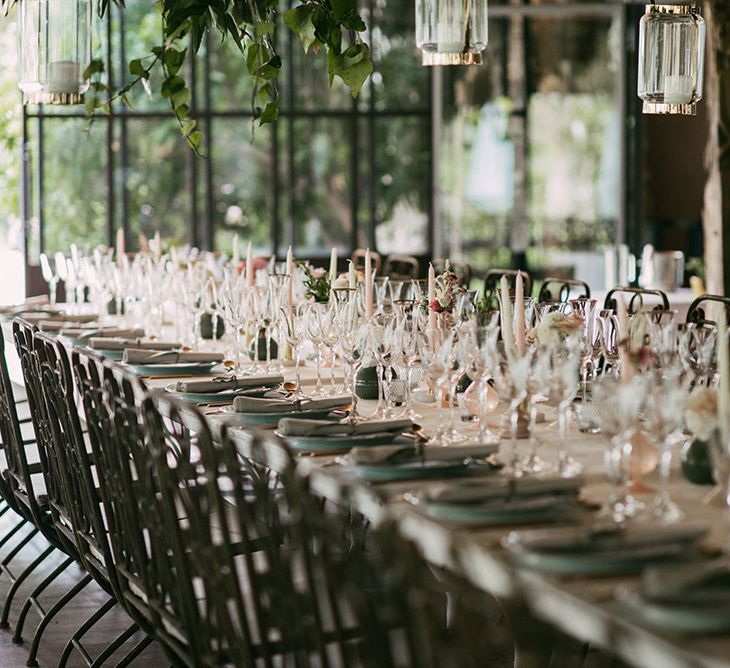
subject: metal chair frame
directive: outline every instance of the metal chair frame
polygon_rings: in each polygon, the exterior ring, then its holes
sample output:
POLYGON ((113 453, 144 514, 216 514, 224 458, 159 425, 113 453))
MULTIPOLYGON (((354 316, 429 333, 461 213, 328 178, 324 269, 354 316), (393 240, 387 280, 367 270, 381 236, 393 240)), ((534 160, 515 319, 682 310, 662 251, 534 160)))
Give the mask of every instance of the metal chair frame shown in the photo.
POLYGON ((730 322, 730 297, 726 297, 719 295, 707 294, 703 294, 694 299, 687 312, 686 323, 708 324, 716 326, 716 322, 707 319, 705 309, 701 306, 707 302, 720 303, 724 305, 726 316, 726 322, 730 322))
POLYGON ((382 274, 396 280, 410 280, 418 278, 420 274, 420 263, 417 258, 407 255, 392 254, 387 257, 383 265, 383 269, 382 274))
POLYGON ((632 315, 642 311, 644 303, 644 297, 649 296, 657 297, 662 301, 651 309, 657 311, 668 311, 670 307, 667 295, 662 291, 657 289, 637 288, 621 286, 616 286, 607 293, 604 303, 604 308, 607 309, 617 310, 617 303, 615 295, 620 294, 631 295, 627 305, 627 310, 628 314, 632 315))
POLYGON ((546 277, 541 286, 538 295, 538 302, 555 302, 566 303, 572 298, 590 298, 591 294, 590 288, 586 282, 576 279, 570 279, 551 277, 546 277))

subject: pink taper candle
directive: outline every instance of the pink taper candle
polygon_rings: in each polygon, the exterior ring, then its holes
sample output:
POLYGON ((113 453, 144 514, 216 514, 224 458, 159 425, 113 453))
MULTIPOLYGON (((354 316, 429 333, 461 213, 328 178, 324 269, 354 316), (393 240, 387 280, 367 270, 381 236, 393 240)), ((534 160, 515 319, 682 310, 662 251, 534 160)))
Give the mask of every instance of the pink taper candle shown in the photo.
POLYGON ((435 273, 435 269, 433 265, 429 263, 428 282, 428 312, 429 316, 428 320, 429 334, 432 338, 437 328, 437 314, 432 308, 432 304, 436 298, 435 273))
POLYGON ((253 256, 252 245, 249 240, 247 248, 246 265, 246 276, 247 284, 251 286, 255 285, 255 269, 254 265, 253 256))
POLYGON ((374 313, 373 292, 373 286, 370 250, 367 248, 365 258, 365 266, 364 270, 365 274, 365 309, 367 317, 372 317, 374 313))
POLYGON ((518 356, 523 356, 526 348, 526 326, 524 300, 524 291, 523 278, 521 274, 517 274, 515 286, 515 343, 518 356))
POLYGON ((630 359, 630 339, 629 324, 627 308, 623 295, 619 295, 617 299, 617 315, 618 325, 620 372, 622 382, 627 383, 633 378, 633 369, 630 359))

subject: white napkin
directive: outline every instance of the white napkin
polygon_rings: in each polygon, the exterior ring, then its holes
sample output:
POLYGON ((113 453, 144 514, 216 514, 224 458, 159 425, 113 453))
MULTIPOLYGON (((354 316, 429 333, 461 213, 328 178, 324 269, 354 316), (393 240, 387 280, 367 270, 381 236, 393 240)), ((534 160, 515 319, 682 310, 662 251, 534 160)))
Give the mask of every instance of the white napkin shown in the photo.
POLYGON ((141 365, 148 364, 155 365, 183 363, 195 363, 218 362, 223 361, 224 355, 220 353, 201 352, 189 351, 168 351, 158 352, 134 348, 124 350, 123 361, 129 364, 141 365))
POLYGON ((346 422, 334 423, 326 421, 300 418, 282 418, 278 425, 278 431, 281 435, 305 437, 312 436, 334 436, 363 435, 387 432, 403 432, 412 430, 413 422, 409 419, 376 420, 352 424, 346 422))
POLYGON ((351 450, 350 455, 353 462, 357 465, 395 464, 410 460, 450 462, 456 463, 469 458, 476 459, 483 458, 495 452, 496 447, 479 445, 475 446, 459 446, 433 447, 407 444, 409 445, 389 445, 366 447, 356 447, 351 450))
POLYGON ((83 326, 81 327, 65 327, 60 330, 60 335, 72 338, 85 338, 90 339, 91 337, 98 338, 138 338, 144 336, 145 332, 143 328, 124 328, 102 327, 93 328, 91 327, 83 326))
POLYGON ((257 376, 235 377, 220 377, 206 380, 188 381, 178 381, 175 388, 178 392, 201 393, 214 393, 233 390, 241 388, 275 385, 282 383, 285 379, 280 375, 261 375, 257 376))
MULTIPOLYGON (((35 323, 41 331, 57 332, 67 328, 76 328, 80 329, 89 326, 89 321, 88 321, 74 317, 66 320, 60 320, 55 316, 52 318, 46 318, 38 320, 35 323)), ((33 319, 29 319, 29 322, 34 322, 33 319)), ((95 324, 91 327, 97 327, 95 324)), ((94 321, 97 319, 94 316, 94 321)))
POLYGON ((276 399, 241 397, 236 397, 233 404, 235 412, 246 413, 263 413, 296 412, 331 409, 346 405, 351 402, 351 394, 326 398, 296 401, 296 402, 284 399, 276 399))
POLYGON ((162 351, 175 350, 182 348, 182 343, 178 342, 167 342, 154 340, 122 338, 118 337, 90 337, 88 343, 91 348, 109 351, 122 351, 128 348, 162 351))
POLYGON ((462 483, 450 485, 441 485, 425 492, 423 497, 428 501, 451 504, 455 503, 472 504, 500 498, 535 496, 551 494, 565 494, 576 493, 585 481, 579 478, 529 478, 512 480, 504 477, 494 477, 487 481, 481 480, 477 483, 462 483))
POLYGON ((57 329, 61 329, 64 325, 75 324, 79 325, 96 321, 99 317, 94 314, 80 315, 76 315, 57 313, 50 315, 47 313, 25 313, 24 319, 37 324, 42 329, 50 329, 47 327, 42 327, 41 325, 51 324, 52 328, 54 324, 58 324, 57 329))

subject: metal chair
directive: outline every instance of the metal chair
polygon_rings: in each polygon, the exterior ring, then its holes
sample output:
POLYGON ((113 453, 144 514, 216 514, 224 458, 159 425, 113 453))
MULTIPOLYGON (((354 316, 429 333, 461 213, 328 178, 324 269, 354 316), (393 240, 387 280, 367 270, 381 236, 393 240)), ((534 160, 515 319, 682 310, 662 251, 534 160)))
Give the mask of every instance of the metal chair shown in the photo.
MULTIPOLYGON (((355 249, 352 253, 350 258, 353 263, 355 269, 359 271, 364 271, 366 251, 365 249, 355 249)), ((379 273, 382 265, 382 259, 379 253, 372 250, 370 251, 371 265, 374 274, 379 273)))
POLYGON ((567 303, 570 299, 581 298, 590 298, 591 293, 589 285, 582 280, 550 277, 546 277, 541 286, 538 295, 538 302, 546 302, 567 303))
POLYGON ((489 269, 484 276, 484 295, 487 306, 494 308, 499 308, 499 303, 498 296, 500 288, 501 278, 506 276, 510 284, 510 293, 514 295, 515 283, 517 275, 521 275, 524 283, 523 288, 524 295, 527 299, 531 294, 532 283, 530 276, 525 272, 520 270, 504 269, 489 269))
MULTIPOLYGON (((43 401, 43 420, 49 432, 47 451, 51 473, 55 479, 59 494, 49 499, 49 509, 57 532, 68 543, 74 545, 75 556, 86 571, 111 598, 103 605, 82 625, 82 629, 89 629, 114 607, 119 596, 119 588, 116 583, 116 573, 108 542, 108 535, 101 509, 99 496, 94 477, 94 465, 82 430, 75 398, 74 381, 66 348, 59 338, 36 332, 33 337, 33 355, 43 401)), ((134 623, 106 646, 93 660, 81 642, 84 632, 75 631, 70 641, 70 647, 77 650, 88 665, 99 665, 140 629, 134 623)), ((124 657, 123 662, 132 661, 152 640, 145 638, 124 657)), ((20 635, 24 618, 29 606, 27 602, 17 624, 16 634, 20 635)), ((64 665, 68 655, 64 654, 59 665, 64 665)))
POLYGON ((716 325, 716 322, 707 318, 706 307, 708 303, 718 303, 724 305, 726 317, 726 322, 730 322, 730 297, 726 297, 718 295, 704 294, 693 300, 689 307, 686 318, 686 323, 692 323, 716 325))
POLYGON ((420 274, 420 264, 417 258, 409 255, 400 255, 394 254, 387 257, 383 266, 383 275, 395 280, 408 280, 417 279, 420 274))
MULTIPOLYGON (((468 290, 471 282, 472 274, 471 266, 465 262, 455 262, 451 260, 448 260, 450 270, 455 273, 459 280, 460 285, 464 288, 468 290)), ((442 258, 436 258, 431 262, 437 274, 442 273, 446 270, 446 264, 447 260, 442 258)))
POLYGON ((659 303, 652 307, 652 310, 659 311, 668 311, 670 307, 667 295, 662 291, 657 289, 639 288, 616 286, 607 293, 604 303, 604 309, 617 310, 617 303, 616 296, 620 294, 629 295, 627 306, 627 310, 628 314, 632 315, 644 310, 644 298, 651 297, 659 300, 659 303))

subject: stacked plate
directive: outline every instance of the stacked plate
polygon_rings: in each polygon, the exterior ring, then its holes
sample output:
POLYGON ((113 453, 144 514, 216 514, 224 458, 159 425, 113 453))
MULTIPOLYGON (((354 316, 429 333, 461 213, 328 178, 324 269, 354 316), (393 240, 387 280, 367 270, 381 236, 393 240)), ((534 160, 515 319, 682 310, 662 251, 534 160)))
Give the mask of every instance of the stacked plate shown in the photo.
POLYGON ((513 532, 503 540, 503 545, 518 565, 553 573, 579 575, 599 575, 635 572, 658 562, 697 558, 696 543, 708 531, 704 525, 688 524, 672 526, 638 522, 627 526, 611 525, 581 526, 513 532))
POLYGON ((305 399, 295 400, 288 398, 261 398, 240 396, 236 397, 232 406, 223 407, 221 411, 228 421, 246 426, 257 425, 271 426, 278 425, 281 419, 292 417, 319 420, 329 419, 337 422, 347 413, 343 412, 351 402, 350 394, 321 399, 305 399))
POLYGON ((407 495, 405 499, 416 505, 423 513, 440 520, 468 524, 491 525, 510 525, 573 519, 586 512, 578 499, 578 493, 584 481, 578 478, 542 478, 510 479, 495 476, 477 481, 463 481, 457 484, 445 485, 421 492, 407 495))
POLYGON ((180 381, 166 385, 165 390, 183 400, 193 403, 219 403, 232 402, 239 396, 261 398, 275 391, 283 382, 283 375, 259 375, 241 377, 227 376, 215 377, 208 380, 180 381))
POLYGON ((658 630, 675 633, 722 633, 730 631, 730 566, 726 560, 719 561, 652 567, 644 572, 641 586, 637 588, 621 587, 616 592, 617 598, 633 618, 658 630))

